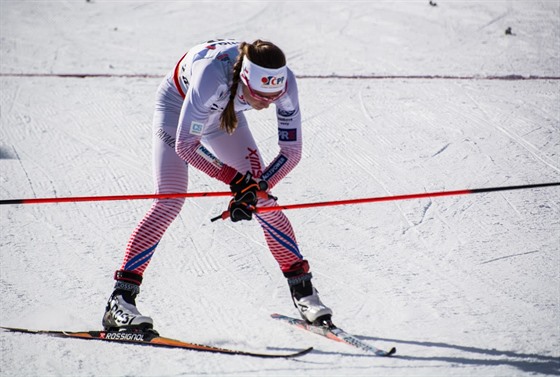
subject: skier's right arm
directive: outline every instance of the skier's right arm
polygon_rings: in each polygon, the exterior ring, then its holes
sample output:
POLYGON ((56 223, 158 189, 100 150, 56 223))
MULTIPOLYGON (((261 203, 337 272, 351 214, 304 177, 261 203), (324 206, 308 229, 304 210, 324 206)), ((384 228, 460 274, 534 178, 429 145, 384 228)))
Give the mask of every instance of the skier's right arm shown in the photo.
POLYGON ((217 67, 204 61, 195 63, 191 81, 183 103, 178 126, 176 145, 176 153, 190 165, 229 185, 237 173, 237 170, 225 164, 202 145, 201 140, 205 125, 210 113, 210 108, 218 99, 229 92, 228 83, 223 81, 217 67))

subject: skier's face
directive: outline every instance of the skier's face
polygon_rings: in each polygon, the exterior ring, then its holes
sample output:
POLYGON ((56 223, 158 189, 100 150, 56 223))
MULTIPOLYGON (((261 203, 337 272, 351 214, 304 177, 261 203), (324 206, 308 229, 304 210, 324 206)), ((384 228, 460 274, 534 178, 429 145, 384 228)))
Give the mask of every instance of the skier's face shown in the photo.
POLYGON ((253 108, 257 110, 261 110, 269 107, 269 105, 278 99, 285 94, 285 91, 281 91, 273 93, 267 93, 259 92, 254 90, 248 85, 242 84, 243 88, 243 94, 244 98, 253 108))

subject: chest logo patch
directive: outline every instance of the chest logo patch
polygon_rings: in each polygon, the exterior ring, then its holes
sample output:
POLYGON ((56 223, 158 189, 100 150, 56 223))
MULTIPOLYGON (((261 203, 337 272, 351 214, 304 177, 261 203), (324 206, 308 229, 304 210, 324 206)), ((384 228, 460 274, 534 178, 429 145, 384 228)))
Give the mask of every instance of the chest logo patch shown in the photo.
POLYGON ((203 127, 204 129, 204 124, 199 122, 193 121, 191 124, 190 130, 190 134, 200 136, 202 135, 203 127))

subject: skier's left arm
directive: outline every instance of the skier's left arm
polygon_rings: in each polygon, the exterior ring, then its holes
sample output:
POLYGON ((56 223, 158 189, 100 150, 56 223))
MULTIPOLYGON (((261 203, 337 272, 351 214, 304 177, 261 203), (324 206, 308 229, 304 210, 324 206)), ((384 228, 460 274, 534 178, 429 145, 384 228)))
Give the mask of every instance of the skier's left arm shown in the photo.
POLYGON ((278 144, 280 149, 278 154, 270 164, 265 169, 261 177, 268 182, 270 188, 274 187, 283 178, 299 163, 302 155, 302 134, 301 115, 299 106, 298 91, 295 76, 291 70, 288 70, 287 93, 275 102, 276 106, 278 129, 278 144))

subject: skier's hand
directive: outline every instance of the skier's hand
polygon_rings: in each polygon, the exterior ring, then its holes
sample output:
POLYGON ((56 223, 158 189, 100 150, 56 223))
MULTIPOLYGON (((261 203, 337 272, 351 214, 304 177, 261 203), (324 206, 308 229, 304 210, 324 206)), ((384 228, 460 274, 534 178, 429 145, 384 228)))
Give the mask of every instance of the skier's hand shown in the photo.
POLYGON ((255 209, 255 206, 241 201, 237 201, 234 199, 232 199, 229 204, 228 208, 229 216, 232 222, 237 222, 242 220, 246 220, 248 221, 252 220, 252 215, 255 209))
POLYGON ((268 189, 268 183, 263 180, 255 180, 250 172, 248 172, 244 175, 238 172, 230 183, 230 189, 234 196, 234 200, 237 202, 243 202, 252 205, 256 205, 259 197, 258 192, 262 190, 265 194, 268 189))

